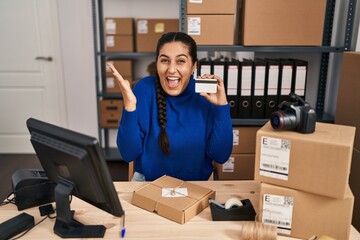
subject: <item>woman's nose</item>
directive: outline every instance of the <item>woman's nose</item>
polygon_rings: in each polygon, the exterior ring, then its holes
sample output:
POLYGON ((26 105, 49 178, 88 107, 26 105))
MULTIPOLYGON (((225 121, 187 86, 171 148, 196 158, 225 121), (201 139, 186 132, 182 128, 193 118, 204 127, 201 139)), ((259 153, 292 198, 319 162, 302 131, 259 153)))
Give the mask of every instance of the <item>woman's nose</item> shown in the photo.
POLYGON ((176 65, 172 63, 172 64, 169 65, 168 71, 171 73, 175 73, 177 70, 176 65))

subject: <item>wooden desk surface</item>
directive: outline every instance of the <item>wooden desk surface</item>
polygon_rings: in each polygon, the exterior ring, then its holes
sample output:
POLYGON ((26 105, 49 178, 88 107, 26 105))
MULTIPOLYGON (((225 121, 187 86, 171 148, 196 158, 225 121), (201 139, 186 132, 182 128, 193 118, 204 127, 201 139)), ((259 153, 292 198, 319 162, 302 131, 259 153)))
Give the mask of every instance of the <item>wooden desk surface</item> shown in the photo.
MULTIPOLYGON (((217 239, 239 239, 239 234, 241 227, 241 221, 211 221, 211 215, 210 208, 207 208, 188 222, 182 225, 137 207, 131 204, 132 192, 145 184, 140 182, 115 182, 114 184, 120 198, 121 203, 126 215, 126 234, 125 239, 217 239)), ((203 182, 193 182, 212 189, 216 191, 216 200, 222 203, 232 196, 250 199, 257 211, 260 184, 254 181, 207 181, 203 182)), ((76 212, 75 218, 85 224, 100 224, 105 225, 107 229, 105 239, 119 239, 120 229, 121 231, 120 218, 115 217, 80 200, 74 197, 70 207, 76 212)), ((46 219, 20 239, 62 239, 53 233, 54 219, 46 219)), ((19 214, 15 205, 9 204, 0 207, 0 223, 19 214)), ((34 216, 37 224, 43 217, 40 216, 38 208, 32 208, 22 211, 34 216)), ((352 226, 350 240, 360 240, 360 235, 352 226)), ((279 240, 294 239, 288 237, 278 236, 279 240)))

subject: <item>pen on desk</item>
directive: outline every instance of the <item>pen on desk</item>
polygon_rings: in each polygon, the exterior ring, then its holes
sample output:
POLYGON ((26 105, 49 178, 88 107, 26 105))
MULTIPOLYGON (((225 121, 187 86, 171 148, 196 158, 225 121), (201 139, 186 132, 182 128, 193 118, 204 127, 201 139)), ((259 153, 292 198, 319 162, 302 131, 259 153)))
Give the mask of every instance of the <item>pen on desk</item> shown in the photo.
POLYGON ((125 236, 126 231, 125 224, 125 213, 121 218, 122 224, 121 222, 122 227, 121 232, 121 238, 124 238, 125 236))

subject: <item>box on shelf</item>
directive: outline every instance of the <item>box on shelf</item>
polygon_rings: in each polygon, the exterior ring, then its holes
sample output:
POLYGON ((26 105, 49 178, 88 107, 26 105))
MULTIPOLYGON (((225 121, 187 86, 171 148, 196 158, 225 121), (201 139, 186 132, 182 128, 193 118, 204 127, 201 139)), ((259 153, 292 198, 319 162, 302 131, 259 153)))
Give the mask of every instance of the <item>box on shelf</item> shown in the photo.
POLYGON ((108 99, 104 99, 100 101, 100 111, 103 113, 117 113, 121 114, 124 105, 123 104, 123 100, 108 99))
MULTIPOLYGON (((132 60, 108 60, 107 63, 112 63, 119 73, 123 76, 132 76, 132 60)), ((106 66, 106 71, 107 73, 111 73, 110 67, 106 66)))
POLYGON ((228 161, 223 164, 219 164, 215 163, 215 165, 219 181, 220 180, 254 180, 254 176, 255 154, 231 154, 231 155, 228 160, 228 161))
POLYGON ((100 123, 101 127, 106 128, 118 128, 119 126, 122 114, 120 113, 106 113, 102 112, 100 113, 101 117, 100 123))
POLYGON ((134 37, 131 35, 107 35, 105 38, 105 47, 107 52, 133 52, 134 50, 134 37))
POLYGON ((221 0, 223 1, 215 0, 187 0, 186 8, 187 6, 186 13, 189 14, 236 14, 237 4, 238 0, 221 0))
POLYGON ((300 0, 286 0, 243 0, 241 8, 240 32, 241 32, 241 45, 252 46, 321 46, 323 37, 325 13, 327 0, 300 0))
POLYGON ((255 164, 255 180, 280 186, 291 188, 325 196, 344 199, 349 178, 355 132, 355 127, 317 122, 315 132, 310 134, 304 134, 294 131, 288 131, 274 130, 268 121, 257 133, 255 164))
MULTIPOLYGON (((106 93, 121 93, 120 87, 116 81, 115 77, 110 73, 106 73, 106 93)), ((130 76, 122 76, 122 77, 130 82, 131 86, 133 86, 134 82, 133 83, 133 78, 130 76)))
POLYGON ((232 45, 236 44, 237 40, 235 32, 236 15, 192 15, 186 15, 186 32, 195 40, 198 45, 232 45))
POLYGON ((272 185, 261 182, 259 205, 259 220, 264 223, 278 226, 278 233, 287 236, 304 239, 309 239, 313 236, 328 236, 337 239, 349 239, 353 207, 354 203, 354 197, 348 185, 346 188, 345 194, 343 199, 331 198, 319 195, 301 191, 272 185))
POLYGON ((136 19, 136 52, 155 52, 157 43, 160 37, 164 34, 168 32, 179 32, 179 19, 136 19))
POLYGON ((256 145, 256 135, 257 131, 261 128, 256 126, 257 127, 233 127, 233 148, 232 152, 233 154, 244 153, 251 154, 255 153, 256 145))
POLYGON ((106 17, 105 20, 105 34, 108 35, 134 35, 134 19, 132 18, 112 18, 106 17))
POLYGON ((215 199, 215 191, 195 184, 184 181, 168 176, 163 176, 133 192, 132 200, 132 204, 149 211, 169 219, 178 223, 183 224, 198 214, 204 209, 209 206, 208 199, 210 198, 215 199))

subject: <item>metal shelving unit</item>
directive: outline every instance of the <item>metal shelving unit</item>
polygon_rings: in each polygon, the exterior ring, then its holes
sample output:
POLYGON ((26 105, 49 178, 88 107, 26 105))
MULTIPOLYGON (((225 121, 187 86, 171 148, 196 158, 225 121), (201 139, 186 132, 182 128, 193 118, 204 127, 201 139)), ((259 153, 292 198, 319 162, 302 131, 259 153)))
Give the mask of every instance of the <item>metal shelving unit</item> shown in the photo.
MULTIPOLYGON (((318 114, 318 120, 325 122, 333 122, 333 116, 324 112, 325 92, 326 92, 329 61, 331 54, 341 54, 342 52, 350 50, 353 27, 356 0, 349 0, 349 5, 347 15, 347 22, 344 40, 345 40, 344 46, 331 46, 332 33, 336 0, 327 0, 323 39, 323 46, 297 46, 293 47, 285 46, 243 46, 239 45, 229 46, 198 46, 198 51, 203 52, 213 52, 217 51, 230 52, 256 52, 279 53, 316 53, 321 54, 321 61, 317 95, 316 110, 318 114)), ((104 90, 106 83, 100 81, 104 79, 105 69, 105 60, 108 59, 112 60, 117 59, 136 59, 144 57, 154 56, 154 53, 121 53, 106 53, 104 47, 104 39, 98 36, 104 36, 103 21, 104 17, 103 12, 102 0, 92 0, 93 12, 94 44, 96 75, 96 82, 98 102, 102 98, 106 99, 121 98, 121 96, 109 94, 106 94, 98 89, 101 82, 104 90)), ((122 159, 117 149, 110 149, 108 140, 109 136, 108 129, 104 129, 99 126, 99 138, 101 143, 104 134, 104 152, 107 159, 115 160, 122 159)), ((238 126, 258 126, 262 125, 268 121, 268 119, 233 119, 232 124, 238 126)), ((180 13, 179 17, 180 23, 179 25, 180 31, 186 32, 186 0, 180 0, 180 13)))

